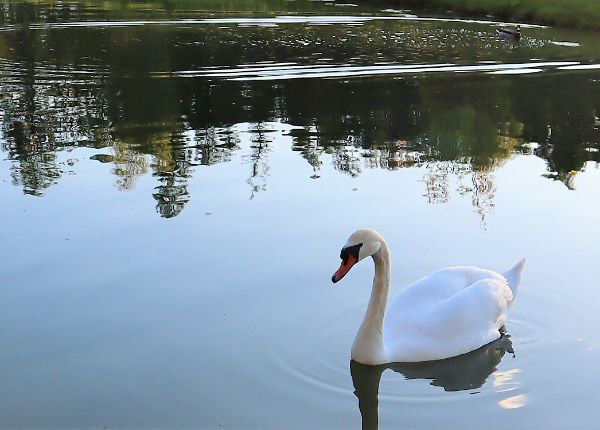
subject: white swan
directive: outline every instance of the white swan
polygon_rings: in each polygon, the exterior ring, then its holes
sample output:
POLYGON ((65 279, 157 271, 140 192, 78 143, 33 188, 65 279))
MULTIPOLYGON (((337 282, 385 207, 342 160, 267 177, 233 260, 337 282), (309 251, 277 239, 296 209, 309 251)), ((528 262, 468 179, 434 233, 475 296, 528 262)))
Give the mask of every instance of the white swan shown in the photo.
POLYGON ((511 269, 503 274, 475 267, 449 267, 434 272, 406 287, 390 304, 386 312, 390 282, 390 257, 388 245, 380 234, 371 229, 360 229, 351 235, 341 251, 342 264, 332 277, 334 283, 343 278, 353 265, 371 255, 375 264, 375 275, 370 298, 364 318, 357 333, 351 352, 352 359, 362 364, 375 365, 394 362, 415 362, 444 359, 472 351, 499 338, 505 321, 505 312, 515 300, 525 260, 521 260, 511 269))

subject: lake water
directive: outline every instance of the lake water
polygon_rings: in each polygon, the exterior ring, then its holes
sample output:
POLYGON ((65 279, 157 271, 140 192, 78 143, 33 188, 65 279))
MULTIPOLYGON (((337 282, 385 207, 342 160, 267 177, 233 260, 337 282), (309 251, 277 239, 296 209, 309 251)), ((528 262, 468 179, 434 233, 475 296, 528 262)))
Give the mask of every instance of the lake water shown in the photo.
POLYGON ((332 1, 160 1, 156 3, 67 1, 0 2, 0 271, 2 275, 0 309, 0 428, 123 428, 344 429, 352 428, 409 429, 590 429, 600 421, 597 399, 600 357, 598 263, 600 236, 600 46, 597 34, 522 25, 523 39, 518 43, 496 37, 497 21, 427 15, 385 7, 367 8, 332 1), (376 228, 389 240, 393 262, 393 291, 442 266, 470 264, 503 271, 524 257, 528 258, 519 298, 507 321, 511 340, 438 364, 379 367, 350 366, 350 347, 368 298, 373 270, 371 263, 360 264, 338 285, 329 280, 339 265, 339 250, 354 229, 365 226, 376 228))

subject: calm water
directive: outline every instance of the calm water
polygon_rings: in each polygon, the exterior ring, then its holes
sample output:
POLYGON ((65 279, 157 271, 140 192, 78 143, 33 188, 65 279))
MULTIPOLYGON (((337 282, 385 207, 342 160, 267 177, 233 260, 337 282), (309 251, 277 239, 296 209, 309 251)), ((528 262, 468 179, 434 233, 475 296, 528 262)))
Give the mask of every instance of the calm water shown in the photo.
POLYGON ((597 400, 600 358, 598 264, 600 204, 600 47, 598 35, 523 25, 524 38, 519 44, 496 38, 497 22, 462 20, 384 8, 364 9, 341 2, 255 1, 83 2, 0 2, 0 271, 2 275, 0 309, 0 428, 131 428, 344 429, 361 427, 387 429, 590 429, 600 421, 597 400), (518 303, 508 318, 511 339, 456 359, 430 365, 349 366, 349 350, 368 298, 374 268, 365 262, 334 287, 329 278, 339 265, 339 249, 351 232, 361 226, 375 227, 386 237, 393 251, 394 292, 428 272, 447 265, 472 264, 504 271, 524 256, 528 261, 518 303))

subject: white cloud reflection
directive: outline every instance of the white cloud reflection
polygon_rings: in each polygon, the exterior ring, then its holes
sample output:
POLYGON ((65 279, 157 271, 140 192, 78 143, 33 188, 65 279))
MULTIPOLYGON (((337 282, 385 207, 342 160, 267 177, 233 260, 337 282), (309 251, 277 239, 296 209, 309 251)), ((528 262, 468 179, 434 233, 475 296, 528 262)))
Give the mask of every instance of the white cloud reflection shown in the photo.
POLYGON ((526 394, 519 394, 521 395, 512 396, 504 399, 498 402, 501 408, 506 409, 515 409, 524 407, 528 402, 526 394))

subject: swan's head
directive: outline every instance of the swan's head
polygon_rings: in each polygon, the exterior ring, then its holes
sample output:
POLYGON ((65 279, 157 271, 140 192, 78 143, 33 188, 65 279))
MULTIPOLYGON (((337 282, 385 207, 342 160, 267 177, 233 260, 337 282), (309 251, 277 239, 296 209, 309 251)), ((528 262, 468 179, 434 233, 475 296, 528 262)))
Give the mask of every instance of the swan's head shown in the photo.
POLYGON ((377 232, 371 229, 361 229, 356 231, 350 236, 340 252, 340 258, 343 260, 340 267, 333 275, 331 280, 335 283, 342 279, 355 264, 367 257, 371 256, 379 251, 382 245, 383 239, 377 232))

